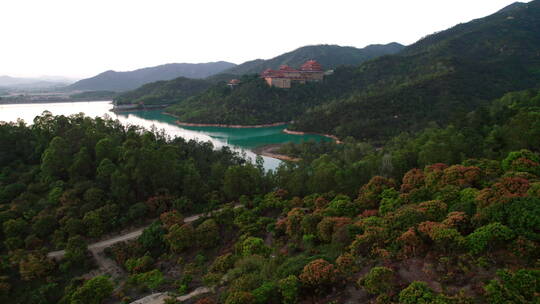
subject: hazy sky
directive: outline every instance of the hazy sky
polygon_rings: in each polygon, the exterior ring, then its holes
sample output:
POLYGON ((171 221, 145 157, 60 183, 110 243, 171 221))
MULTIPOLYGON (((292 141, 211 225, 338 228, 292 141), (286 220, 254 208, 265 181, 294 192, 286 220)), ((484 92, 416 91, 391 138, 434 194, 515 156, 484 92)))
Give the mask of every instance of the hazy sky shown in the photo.
POLYGON ((238 63, 258 58, 270 58, 304 45, 317 44, 334 44, 363 47, 369 44, 396 42, 410 44, 428 34, 493 13, 515 0, 373 0, 369 1, 361 0, 189 0, 0 0, 0 75, 23 76, 56 75, 87 77, 110 69, 122 71, 175 62, 205 62, 222 60, 238 63))

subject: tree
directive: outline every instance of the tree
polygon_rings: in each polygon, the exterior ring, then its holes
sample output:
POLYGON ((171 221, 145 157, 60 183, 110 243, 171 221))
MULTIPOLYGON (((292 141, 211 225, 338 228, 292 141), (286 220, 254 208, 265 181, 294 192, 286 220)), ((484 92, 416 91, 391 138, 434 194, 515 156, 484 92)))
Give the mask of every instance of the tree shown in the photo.
POLYGON ((240 166, 233 166, 229 167, 225 173, 223 184, 223 189, 228 198, 233 199, 240 197, 242 195, 251 195, 259 192, 261 185, 259 180, 260 172, 251 164, 240 166))
POLYGON ((243 241, 242 244, 242 254, 243 256, 258 255, 265 256, 269 253, 270 249, 265 245, 263 240, 261 238, 253 237, 249 237, 243 241))
POLYGON ((504 244, 506 242, 514 238, 514 234, 512 230, 505 226, 497 222, 481 227, 477 229, 472 233, 466 237, 467 244, 470 251, 474 254, 478 254, 483 252, 487 250, 488 246, 492 248, 498 245, 504 244))
POLYGON ((79 152, 74 155, 73 161, 68 171, 71 179, 75 180, 83 178, 89 178, 93 172, 94 168, 91 157, 86 147, 82 147, 79 152))
POLYGON ((45 255, 37 253, 31 253, 26 255, 24 259, 20 262, 19 267, 19 272, 23 280, 28 281, 43 277, 49 273, 54 267, 54 263, 45 256, 45 255))
POLYGON ((77 235, 69 238, 66 246, 64 258, 71 266, 78 266, 83 265, 86 259, 87 249, 87 244, 81 236, 77 235))
POLYGON ((44 237, 48 236, 53 233, 56 227, 57 222, 54 216, 50 215, 44 215, 46 216, 41 216, 35 220, 33 226, 32 224, 32 229, 34 233, 40 237, 44 237))
POLYGON ((194 234, 194 230, 190 224, 185 224, 181 225, 175 224, 169 228, 169 232, 164 236, 164 238, 171 249, 175 252, 180 252, 192 246, 194 234))
POLYGON ((225 304, 255 304, 255 298, 251 293, 242 291, 237 291, 239 292, 234 292, 230 294, 227 298, 225 302, 225 304))
POLYGON ((197 241, 199 245, 204 248, 211 248, 215 246, 218 242, 220 237, 219 231, 219 227, 213 219, 208 219, 202 223, 196 228, 195 232, 197 241))
POLYGON ((368 274, 358 280, 358 284, 364 288, 368 293, 376 295, 387 293, 391 291, 395 286, 395 275, 393 270, 389 268, 385 267, 373 267, 368 274))
POLYGON ((176 210, 172 210, 172 211, 162 213, 160 216, 160 221, 163 223, 166 228, 170 228, 172 226, 176 224, 180 225, 184 223, 184 220, 182 215, 176 210))
POLYGON ((488 301, 494 304, 517 303, 536 303, 538 299, 538 295, 540 291, 540 270, 531 270, 521 269, 513 273, 507 270, 501 270, 497 271, 498 279, 492 280, 484 287, 488 301))
POLYGON ((300 285, 297 277, 293 275, 289 275, 289 276, 283 279, 278 282, 279 289, 283 299, 283 303, 286 304, 293 304, 297 303, 298 294, 300 285))
POLYGON ((161 225, 158 221, 154 221, 150 226, 143 230, 141 235, 138 240, 146 250, 151 251, 160 252, 165 248, 164 237, 166 240, 165 231, 161 226, 161 225))
POLYGON ((429 288, 425 282, 420 282, 416 281, 411 283, 408 287, 402 290, 399 294, 399 303, 406 304, 422 304, 435 303, 436 297, 433 291, 429 288))
POLYGON ((67 169, 66 163, 67 164, 71 163, 70 158, 70 148, 68 142, 64 139, 62 137, 56 136, 50 142, 48 147, 42 155, 41 162, 41 169, 45 177, 50 181, 57 179, 62 179, 66 177, 67 169))
POLYGON ((333 265, 322 259, 318 259, 311 262, 304 267, 302 272, 299 277, 301 282, 308 287, 313 289, 319 292, 323 291, 327 288, 335 283, 337 279, 337 271, 333 265))
POLYGON ((96 161, 101 163, 104 159, 108 159, 113 161, 116 160, 117 156, 117 150, 113 142, 110 138, 103 138, 97 142, 95 147, 96 161))
POLYGON ((71 297, 70 304, 101 304, 103 301, 105 299, 111 295, 113 290, 113 284, 104 276, 98 276, 87 281, 73 293, 71 297))

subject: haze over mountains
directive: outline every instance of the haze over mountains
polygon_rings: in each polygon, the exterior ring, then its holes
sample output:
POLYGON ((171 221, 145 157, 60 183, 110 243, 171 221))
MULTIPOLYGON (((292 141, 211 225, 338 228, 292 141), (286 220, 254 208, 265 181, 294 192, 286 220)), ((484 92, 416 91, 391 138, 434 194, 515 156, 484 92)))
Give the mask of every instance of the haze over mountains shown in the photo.
POLYGON ((76 80, 68 78, 59 76, 45 76, 33 78, 12 77, 5 75, 0 77, 0 87, 13 88, 17 89, 36 88, 46 88, 59 87, 64 86, 71 83, 76 80))
MULTIPOLYGON (((145 84, 157 81, 168 80, 180 77, 199 79, 219 74, 241 75, 243 74, 258 73, 267 68, 276 68, 283 64, 298 66, 310 59, 316 59, 326 68, 332 68, 342 65, 355 65, 367 60, 375 58, 379 56, 396 53, 405 47, 395 42, 385 45, 371 45, 361 49, 352 47, 344 47, 336 45, 320 45, 306 46, 267 60, 258 59, 238 65, 224 61, 198 64, 182 63, 168 64, 125 72, 107 71, 91 78, 81 80, 71 85, 66 89, 77 91, 93 91, 97 90, 116 91, 125 91, 135 89, 145 84)), ((228 76, 216 76, 213 80, 231 78, 228 76)))
POLYGON ((131 90, 147 83, 163 80, 168 80, 180 77, 195 78, 193 79, 204 78, 219 73, 226 69, 233 67, 234 63, 219 61, 220 62, 198 63, 194 64, 190 63, 178 63, 166 64, 153 67, 144 68, 126 72, 107 71, 93 77, 81 80, 67 87, 68 90, 81 91, 94 91, 98 90, 115 91, 122 91, 131 90))

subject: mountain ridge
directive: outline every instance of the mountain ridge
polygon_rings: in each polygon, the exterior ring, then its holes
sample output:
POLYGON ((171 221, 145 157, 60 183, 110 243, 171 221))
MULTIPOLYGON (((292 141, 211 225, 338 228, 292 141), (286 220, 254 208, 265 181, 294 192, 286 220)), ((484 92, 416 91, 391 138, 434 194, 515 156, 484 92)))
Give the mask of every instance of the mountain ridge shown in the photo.
POLYGON ((352 65, 359 64, 364 61, 383 55, 394 54, 406 47, 396 42, 392 42, 387 44, 375 44, 369 45, 363 48, 358 48, 350 46, 344 46, 324 44, 312 45, 304 46, 269 59, 257 59, 245 62, 239 65, 226 70, 223 72, 237 75, 255 73, 259 73, 268 68, 276 69, 282 64, 298 67, 306 61, 312 59, 316 59, 324 68, 329 69, 342 65, 352 65))
POLYGON ((184 77, 197 79, 206 77, 217 74, 226 69, 235 66, 234 62, 218 61, 217 62, 197 63, 172 63, 138 69, 131 71, 120 72, 109 70, 87 79, 83 79, 67 87, 66 90, 79 91, 92 91, 96 90, 125 91, 135 89, 145 84, 157 81, 166 80, 170 80, 179 77, 184 77))

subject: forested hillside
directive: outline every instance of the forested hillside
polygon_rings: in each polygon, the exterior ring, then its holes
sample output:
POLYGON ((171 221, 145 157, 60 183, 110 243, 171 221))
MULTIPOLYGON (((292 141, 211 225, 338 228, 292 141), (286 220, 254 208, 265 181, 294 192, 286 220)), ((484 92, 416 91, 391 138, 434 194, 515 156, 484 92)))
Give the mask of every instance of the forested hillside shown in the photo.
POLYGON ((29 127, 22 123, 0 124, 0 195, 1 254, 0 299, 12 303, 128 303, 149 293, 168 291, 173 299, 202 286, 217 287, 187 303, 344 303, 348 301, 394 303, 535 303, 540 289, 540 273, 538 269, 540 230, 540 145, 536 139, 540 134, 540 89, 511 93, 467 115, 461 124, 441 128, 434 125, 418 133, 397 135, 382 150, 348 138, 342 145, 329 143, 289 145, 282 151, 302 158, 301 162, 284 164, 275 172, 264 172, 260 166, 248 164, 225 148, 214 152, 210 144, 167 139, 163 134, 122 126, 117 122, 74 115, 70 117, 42 115, 29 127), (86 249, 89 242, 132 225, 140 226, 147 220, 154 220, 137 239, 112 246, 106 251, 125 274, 121 276, 96 275, 94 260, 86 249), (220 206, 220 212, 188 222, 184 216, 220 206), (65 247, 65 258, 57 262, 46 258, 46 252, 65 247), (242 204, 238 209, 226 203, 242 204))
POLYGON ((181 77, 167 81, 159 81, 146 84, 134 90, 122 93, 115 97, 114 100, 116 104, 143 104, 147 105, 166 104, 171 104, 180 102, 189 97, 200 94, 213 85, 216 82, 210 80, 202 79, 193 79, 182 77, 181 77))
POLYGON ((222 83, 203 89, 207 82, 200 79, 202 94, 188 98, 194 80, 180 78, 170 84, 148 85, 130 97, 151 103, 168 98, 180 103, 168 109, 187 121, 238 123, 252 124, 294 119, 297 129, 338 134, 344 142, 310 142, 283 145, 279 152, 299 160, 283 163, 274 171, 265 171, 259 158, 253 164, 228 148, 215 149, 211 144, 169 137, 162 131, 122 125, 119 121, 75 115, 64 117, 45 112, 28 125, 22 121, 0 124, 0 303, 27 304, 127 304, 150 295, 166 304, 311 304, 315 303, 444 304, 539 304, 540 292, 540 34, 540 0, 526 4, 516 5, 490 16, 427 37, 397 55, 385 56, 354 67, 340 67, 323 82, 301 85, 285 90, 269 87, 258 76, 242 75, 240 85, 232 89, 222 83), (104 248, 99 254, 91 249, 98 243, 104 248), (58 256, 49 254, 64 249, 58 256))
MULTIPOLYGON (((234 78, 238 78, 245 74, 257 74, 268 68, 277 68, 283 64, 298 67, 306 61, 312 59, 318 60, 327 70, 344 65, 357 65, 367 60, 388 54, 395 54, 405 46, 395 43, 385 45, 374 45, 361 49, 331 45, 306 46, 293 51, 268 60, 257 60, 247 62, 204 79, 207 86, 203 85, 203 80, 197 80, 181 78, 168 81, 163 81, 147 84, 135 90, 120 94, 115 100, 121 104, 133 104, 137 103, 152 104, 168 104, 175 103, 179 104, 188 97, 202 95, 200 99, 219 97, 216 104, 208 104, 201 110, 206 113, 197 119, 210 122, 210 117, 215 116, 218 111, 232 112, 236 109, 228 109, 228 101, 223 102, 227 82, 234 78), (214 85, 214 90, 205 93, 205 89, 214 85)), ((248 107, 252 107, 253 98, 257 98, 251 88, 241 94, 236 94, 229 99, 238 100, 237 95, 241 95, 239 99, 244 99, 243 103, 248 107)), ((272 112, 268 113, 276 117, 291 116, 301 114, 302 111, 291 112, 290 106, 285 103, 284 107, 285 113, 280 114, 272 112)), ((233 113, 234 117, 230 117, 226 120, 239 121, 244 117, 247 121, 252 119, 242 113, 233 113)), ((265 90, 257 84, 253 84, 259 90, 265 90)), ((269 102, 264 97, 261 102, 269 102)), ((306 92, 311 96, 316 96, 310 92, 306 92)), ((177 109, 169 111, 178 113, 177 109)), ((264 91, 258 94, 269 94, 264 91)), ((285 95, 279 94, 280 99, 285 95)), ((292 99, 300 96, 291 96, 292 99)), ((265 121, 272 120, 268 117, 265 121)))
POLYGON ((381 57, 364 63, 357 67, 345 67, 338 69, 321 84, 300 85, 287 90, 265 87, 263 81, 256 79, 247 79, 233 91, 227 91, 224 86, 218 86, 168 110, 188 122, 247 124, 294 120, 293 129, 304 131, 334 134, 342 138, 350 136, 360 139, 381 141, 406 130, 417 131, 434 122, 445 125, 462 119, 463 114, 489 102, 507 92, 537 87, 540 79, 540 1, 533 1, 525 5, 466 23, 427 37, 406 48, 398 54, 381 57))

